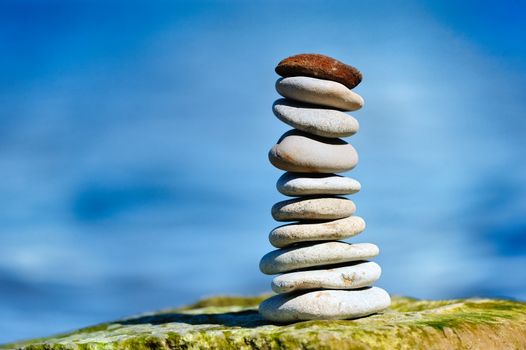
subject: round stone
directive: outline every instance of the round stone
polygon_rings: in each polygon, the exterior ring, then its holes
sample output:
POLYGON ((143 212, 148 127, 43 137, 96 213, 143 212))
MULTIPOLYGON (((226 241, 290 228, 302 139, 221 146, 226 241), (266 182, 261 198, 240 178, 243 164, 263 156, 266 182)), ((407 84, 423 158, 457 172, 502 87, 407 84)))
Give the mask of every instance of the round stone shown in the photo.
POLYGON ((324 138, 306 133, 298 130, 290 130, 284 134, 272 148, 269 152, 269 161, 276 167, 286 171, 308 173, 337 173, 350 170, 355 167, 358 162, 358 155, 354 147, 341 139, 333 138, 324 138))
POLYGON ((302 102, 335 108, 347 111, 354 111, 363 107, 364 101, 362 97, 349 89, 345 86, 337 82, 302 76, 281 78, 276 81, 276 89, 279 94, 286 98, 302 102))
POLYGON ((299 198, 282 201, 277 203, 272 207, 271 212, 274 219, 278 221, 315 220, 332 220, 344 218, 351 216, 356 210, 354 202, 346 198, 338 197, 325 197, 321 198, 299 198))
POLYGON ((341 176, 333 174, 310 174, 285 172, 278 180, 276 186, 277 190, 281 193, 288 196, 321 195, 321 194, 338 195, 345 195, 357 193, 362 187, 358 181, 351 178, 341 176))
POLYGON ((352 319, 369 315, 379 312, 389 307, 391 302, 390 297, 386 291, 376 286, 357 290, 330 290, 312 291, 304 293, 295 293, 279 294, 269 298, 262 302, 259 307, 259 311, 262 317, 270 321, 281 323, 286 323, 300 321, 326 319, 352 319))
POLYGON ((271 231, 269 235, 269 241, 274 247, 281 248, 288 246, 295 243, 310 241, 318 241, 341 240, 354 236, 364 231, 366 226, 365 222, 361 217, 355 216, 349 216, 351 217, 327 222, 310 224, 303 223, 297 224, 291 224, 278 227, 271 231))
POLYGON ((343 63, 333 58, 319 54, 299 54, 287 58, 281 61, 275 69, 276 73, 283 77, 302 76, 306 76, 335 81, 340 83, 351 89, 358 85, 362 79, 362 75, 360 71, 354 67, 343 63))
POLYGON ((357 120, 351 116, 338 110, 322 108, 312 105, 305 104, 286 99, 278 99, 273 106, 273 111, 277 118, 289 125, 297 129, 313 134, 324 137, 333 138, 350 136, 356 133, 359 128, 359 124, 357 120))
POLYGON ((274 278, 272 282, 272 288, 275 293, 286 293, 300 290, 319 289, 339 289, 343 290, 350 289, 355 289, 370 286, 381 277, 381 268, 377 263, 365 261, 346 266, 329 269, 304 271, 285 273, 274 278))
POLYGON ((277 274, 290 271, 318 266, 337 264, 353 261, 367 260, 376 256, 379 254, 379 249, 376 245, 369 243, 360 243, 352 244, 344 242, 334 241, 329 242, 319 243, 314 244, 297 246, 272 251, 266 254, 261 260, 259 266, 261 271, 266 274, 277 274))

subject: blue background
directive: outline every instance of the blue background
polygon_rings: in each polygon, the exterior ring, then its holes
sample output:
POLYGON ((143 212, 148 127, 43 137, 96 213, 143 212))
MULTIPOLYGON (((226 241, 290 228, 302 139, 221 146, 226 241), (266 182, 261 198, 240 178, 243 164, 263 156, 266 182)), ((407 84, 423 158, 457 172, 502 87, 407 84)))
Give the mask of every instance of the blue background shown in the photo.
POLYGON ((266 235, 276 224, 270 217, 270 205, 283 198, 274 187, 280 172, 268 163, 267 151, 288 127, 272 116, 276 62, 289 55, 305 52, 325 53, 360 68, 365 79, 355 90, 366 99, 366 108, 352 113, 361 123, 361 131, 350 139, 360 154, 360 164, 350 175, 362 182, 363 190, 353 197, 369 228, 353 241, 378 243, 383 274, 378 284, 392 293, 425 298, 480 296, 526 299, 526 9, 521 1, 484 2, 376 1, 207 1, 8 1, 0 1, 0 342, 64 331, 144 311, 185 304, 208 295, 227 294, 250 295, 269 291, 270 278, 258 272, 259 258, 271 248, 266 235))

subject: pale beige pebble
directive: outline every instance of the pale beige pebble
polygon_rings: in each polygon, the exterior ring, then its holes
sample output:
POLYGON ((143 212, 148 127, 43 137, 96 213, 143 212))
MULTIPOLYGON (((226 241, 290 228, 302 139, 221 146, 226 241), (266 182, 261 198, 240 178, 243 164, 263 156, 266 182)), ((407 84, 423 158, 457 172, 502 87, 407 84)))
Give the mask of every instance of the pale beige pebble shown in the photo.
POLYGON ((271 213, 274 219, 278 221, 315 220, 332 220, 339 219, 351 216, 356 210, 354 202, 346 198, 338 197, 324 197, 320 198, 298 198, 282 201, 274 204, 271 210, 271 213))
POLYGON ((274 278, 271 285, 274 292, 279 293, 286 293, 299 290, 318 289, 355 289, 370 286, 381 277, 381 268, 376 262, 364 261, 362 262, 352 263, 351 265, 327 269, 313 270, 285 273, 274 278))
POLYGON ((281 78, 276 81, 276 89, 279 94, 286 98, 302 102, 336 108, 346 111, 354 111, 363 107, 364 101, 362 97, 340 83, 333 81, 301 76, 281 78))
POLYGON ((298 102, 288 99, 280 99, 274 102, 273 111, 276 117, 285 123, 297 129, 320 136, 330 138, 347 137, 355 134, 359 128, 359 124, 357 120, 351 116, 341 111, 298 102))
POLYGON ((274 250, 266 254, 261 260, 259 266, 261 271, 265 274, 277 274, 290 271, 318 266, 337 264, 353 261, 366 260, 374 257, 379 254, 379 249, 376 245, 369 243, 359 243, 353 244, 337 241, 329 241, 331 242, 316 243, 296 246, 274 250))
POLYGON ((342 240, 356 235, 364 231, 366 226, 365 222, 361 217, 355 216, 354 216, 327 222, 317 223, 304 223, 283 225, 272 230, 269 235, 269 242, 275 247, 282 248, 295 243, 310 241, 342 240))
POLYGON ((285 172, 278 180, 276 184, 277 190, 281 193, 288 196, 294 196, 317 195, 325 194, 336 195, 345 195, 357 193, 361 188, 361 184, 355 179, 334 174, 328 174, 310 173, 312 174, 285 172))
POLYGON ((335 138, 323 138, 294 129, 285 133, 272 148, 269 152, 269 161, 276 167, 285 171, 307 173, 337 173, 350 170, 355 167, 358 162, 358 155, 354 147, 343 140, 335 138))
POLYGON ((267 320, 280 323, 286 323, 300 321, 327 319, 353 319, 377 313, 386 309, 390 306, 391 302, 389 294, 384 290, 378 287, 371 287, 367 288, 354 290, 325 290, 305 292, 280 294, 271 297, 262 302, 259 307, 259 313, 267 320))

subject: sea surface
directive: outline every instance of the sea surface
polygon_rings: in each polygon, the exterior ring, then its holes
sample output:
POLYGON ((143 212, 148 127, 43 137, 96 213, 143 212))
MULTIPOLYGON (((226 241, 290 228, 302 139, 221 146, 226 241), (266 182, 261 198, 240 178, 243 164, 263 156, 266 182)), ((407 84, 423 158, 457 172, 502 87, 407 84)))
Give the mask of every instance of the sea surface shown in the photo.
POLYGON ((272 249, 266 237, 275 224, 270 217, 270 206, 283 198, 274 188, 280 172, 267 161, 267 151, 288 128, 272 115, 271 105, 278 96, 273 87, 277 76, 273 70, 279 59, 298 52, 318 52, 333 56, 361 68, 365 80, 354 90, 365 98, 366 107, 351 114, 360 121, 360 132, 349 139, 361 156, 359 166, 348 175, 360 180, 363 190, 352 197, 367 225, 366 231, 351 241, 376 243, 382 251, 377 260, 384 270, 378 285, 393 293, 421 298, 498 297, 526 300, 526 50, 523 43, 524 23, 519 21, 520 4, 511 1, 506 9, 424 2, 382 3, 374 7, 350 2, 207 2, 5 1, 0 4, 0 313, 0 343, 61 332, 146 311, 187 304, 210 295, 252 295, 270 291, 270 277, 258 272, 259 257, 272 249))

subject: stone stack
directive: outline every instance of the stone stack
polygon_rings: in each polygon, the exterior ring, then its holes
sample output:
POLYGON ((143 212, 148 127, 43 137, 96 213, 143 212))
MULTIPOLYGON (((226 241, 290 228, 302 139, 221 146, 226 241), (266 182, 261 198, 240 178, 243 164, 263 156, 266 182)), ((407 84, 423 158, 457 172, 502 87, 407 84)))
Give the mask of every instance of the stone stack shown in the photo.
POLYGON ((259 263, 262 273, 273 275, 280 274, 272 280, 272 289, 278 294, 261 303, 259 310, 264 318, 277 322, 289 322, 317 319, 349 319, 370 315, 390 306, 390 298, 387 292, 371 285, 380 277, 381 271, 379 265, 368 260, 378 255, 379 250, 376 245, 368 243, 347 243, 343 240, 361 233, 365 228, 364 219, 354 215, 357 206, 344 196, 360 191, 360 183, 353 179, 335 174, 351 170, 359 161, 356 149, 340 138, 354 135, 359 129, 358 121, 344 112, 359 110, 364 104, 363 98, 351 90, 360 83, 362 76, 357 69, 326 56, 314 54, 301 54, 284 59, 277 65, 276 72, 282 77, 276 81, 277 92, 285 98, 274 102, 273 110, 278 119, 294 128, 283 135, 269 153, 270 162, 277 168, 286 171, 277 181, 277 188, 280 193, 294 198, 276 203, 272 208, 272 215, 275 220, 295 223, 280 226, 271 231, 269 237, 270 243, 278 249, 266 254, 259 263))

